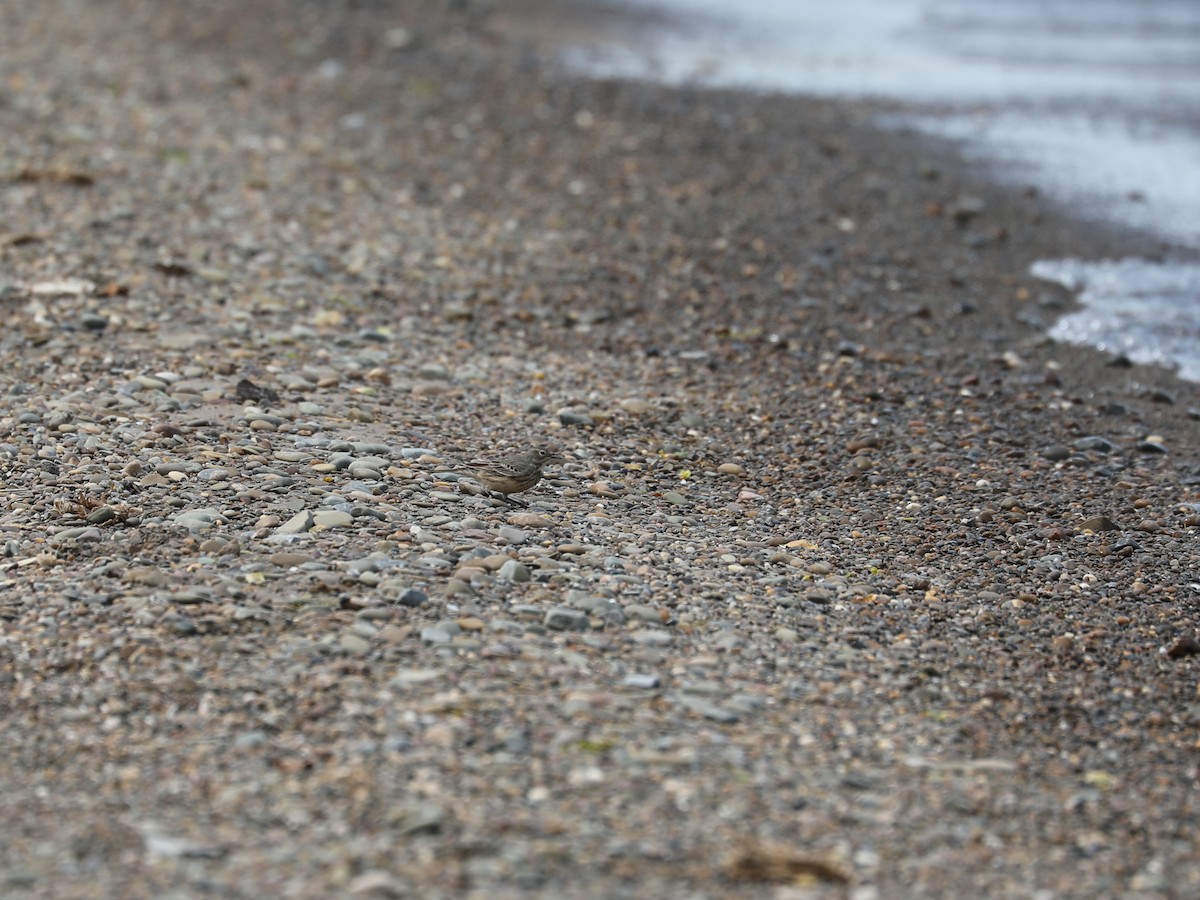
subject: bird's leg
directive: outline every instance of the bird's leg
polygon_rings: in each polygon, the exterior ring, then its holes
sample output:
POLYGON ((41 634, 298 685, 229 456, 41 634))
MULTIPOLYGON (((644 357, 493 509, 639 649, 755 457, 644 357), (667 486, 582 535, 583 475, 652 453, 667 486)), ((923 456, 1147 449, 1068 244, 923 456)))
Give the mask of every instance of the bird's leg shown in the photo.
POLYGON ((491 492, 492 496, 514 507, 518 507, 528 509, 528 504, 524 502, 512 497, 499 492, 491 492))

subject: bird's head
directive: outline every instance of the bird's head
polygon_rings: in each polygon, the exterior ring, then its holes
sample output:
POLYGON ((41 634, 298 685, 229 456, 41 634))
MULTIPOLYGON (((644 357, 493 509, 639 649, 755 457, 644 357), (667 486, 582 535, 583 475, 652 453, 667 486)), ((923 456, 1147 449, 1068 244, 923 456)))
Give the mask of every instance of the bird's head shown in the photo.
POLYGON ((534 448, 534 454, 539 466, 548 463, 562 463, 567 461, 555 448, 546 445, 542 445, 534 448))

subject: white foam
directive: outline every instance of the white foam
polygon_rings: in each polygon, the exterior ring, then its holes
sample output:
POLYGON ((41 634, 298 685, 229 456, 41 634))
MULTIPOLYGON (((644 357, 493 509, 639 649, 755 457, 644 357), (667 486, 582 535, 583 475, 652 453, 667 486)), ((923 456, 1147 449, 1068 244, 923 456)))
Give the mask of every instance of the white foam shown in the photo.
POLYGON ((1037 262, 1032 268, 1034 276, 1063 285, 1078 294, 1082 309, 1061 317, 1049 333, 1057 340, 1095 347, 1103 351, 1127 355, 1132 361, 1176 368, 1181 377, 1200 381, 1200 322, 1194 310, 1200 297, 1200 264, 1164 264, 1133 258, 1088 262, 1072 259, 1037 262))

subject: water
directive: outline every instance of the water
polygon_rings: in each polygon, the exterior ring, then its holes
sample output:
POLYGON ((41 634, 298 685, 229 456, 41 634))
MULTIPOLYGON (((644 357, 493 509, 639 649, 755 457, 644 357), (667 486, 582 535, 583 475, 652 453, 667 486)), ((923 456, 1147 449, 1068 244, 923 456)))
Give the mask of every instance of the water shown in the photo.
POLYGON ((740 0, 639 0, 638 5, 672 11, 680 24, 651 35, 650 42, 576 54, 572 61, 588 72, 684 83, 902 101, 907 113, 879 118, 884 126, 911 127, 958 142, 967 156, 986 162, 997 179, 1038 189, 1076 215, 1146 232, 1174 248, 1176 261, 1042 261, 1033 273, 1079 290, 1083 308, 1056 324, 1052 336, 1176 368, 1182 376, 1200 381, 1200 276, 1187 259, 1200 251, 1200 2, 1196 0, 842 0, 740 0))
POLYGON ((1103 351, 1126 356, 1135 362, 1175 366, 1181 377, 1200 382, 1200 323, 1195 308, 1200 299, 1200 264, 1177 263, 1170 267, 1137 259, 1091 262, 1070 259, 1040 261, 1033 266, 1033 274, 1079 292, 1082 309, 1061 318, 1049 333, 1058 340, 1095 346, 1103 351))

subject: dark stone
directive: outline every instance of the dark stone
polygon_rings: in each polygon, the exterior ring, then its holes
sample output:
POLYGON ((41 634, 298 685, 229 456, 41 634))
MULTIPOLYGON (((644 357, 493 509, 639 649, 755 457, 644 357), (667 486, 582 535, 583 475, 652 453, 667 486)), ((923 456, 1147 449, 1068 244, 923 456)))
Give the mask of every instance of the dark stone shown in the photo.
POLYGON ((396 604, 411 607, 419 607, 427 602, 428 598, 427 594, 415 588, 406 589, 397 599, 396 604))

